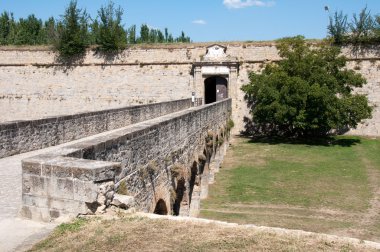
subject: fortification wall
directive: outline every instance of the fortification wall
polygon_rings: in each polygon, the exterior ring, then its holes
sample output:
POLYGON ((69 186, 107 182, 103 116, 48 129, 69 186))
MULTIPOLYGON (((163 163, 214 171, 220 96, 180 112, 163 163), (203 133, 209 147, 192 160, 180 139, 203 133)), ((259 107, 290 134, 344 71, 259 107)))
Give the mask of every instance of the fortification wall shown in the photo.
MULTIPOLYGON (((205 45, 179 48, 164 47, 143 49, 133 48, 125 51, 111 60, 95 54, 90 50, 82 61, 69 67, 62 67, 53 51, 43 50, 0 50, 0 107, 3 108, 0 114, 0 121, 6 121, 32 119, 89 111, 94 111, 132 105, 181 99, 190 97, 194 87, 192 72, 192 63, 201 59, 205 54, 205 45)), ((278 58, 273 46, 249 47, 243 49, 241 45, 233 45, 228 49, 230 54, 235 56, 242 60, 257 61, 278 58)))
MULTIPOLYGON (((124 106, 189 98, 193 91, 199 90, 199 83, 194 78, 194 72, 193 63, 202 61, 206 53, 206 47, 212 44, 186 44, 188 45, 137 47, 133 47, 127 50, 113 58, 100 56, 90 50, 82 61, 69 67, 63 67, 59 62, 53 52, 48 50, 0 49, 0 104, 1 110, 0 121, 35 119, 43 117, 114 108, 124 106)), ((248 71, 260 71, 264 62, 280 60, 274 43, 222 43, 226 48, 226 54, 232 57, 239 64, 236 82, 232 84, 235 91, 229 95, 233 100, 233 119, 236 125, 235 133, 244 128, 243 118, 248 115, 248 111, 241 86, 248 82, 248 71)), ((373 118, 349 133, 367 135, 380 135, 380 109, 379 105, 380 97, 380 61, 378 48, 371 48, 360 51, 345 48, 343 53, 350 58, 349 68, 360 72, 368 79, 368 84, 363 88, 356 91, 368 94, 371 104, 375 106, 373 118)), ((205 94, 198 92, 197 96, 201 97, 205 94)))
POLYGON ((199 107, 192 108, 141 123, 122 128, 114 132, 82 141, 60 149, 54 152, 30 158, 22 161, 22 178, 23 206, 21 212, 22 216, 33 219, 48 221, 63 216, 104 212, 113 202, 116 192, 121 192, 123 187, 123 193, 134 198, 134 206, 139 210, 147 212, 154 212, 161 201, 164 205, 165 214, 196 215, 199 210, 199 198, 207 196, 207 187, 214 172, 225 152, 227 145, 227 123, 231 108, 231 98, 222 101, 199 107))

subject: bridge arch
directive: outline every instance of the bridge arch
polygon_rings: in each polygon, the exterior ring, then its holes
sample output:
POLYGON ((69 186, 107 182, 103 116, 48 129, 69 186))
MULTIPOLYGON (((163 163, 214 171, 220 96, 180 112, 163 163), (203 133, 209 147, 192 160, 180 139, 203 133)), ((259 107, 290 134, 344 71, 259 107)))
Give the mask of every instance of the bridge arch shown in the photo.
POLYGON ((176 197, 175 201, 173 205, 173 214, 176 216, 180 215, 180 209, 183 202, 183 201, 186 197, 185 192, 186 194, 186 181, 183 177, 179 179, 177 183, 176 193, 176 197))
POLYGON ((167 205, 166 204, 164 200, 163 199, 159 199, 157 203, 156 204, 154 211, 154 214, 163 215, 167 215, 168 213, 167 205))

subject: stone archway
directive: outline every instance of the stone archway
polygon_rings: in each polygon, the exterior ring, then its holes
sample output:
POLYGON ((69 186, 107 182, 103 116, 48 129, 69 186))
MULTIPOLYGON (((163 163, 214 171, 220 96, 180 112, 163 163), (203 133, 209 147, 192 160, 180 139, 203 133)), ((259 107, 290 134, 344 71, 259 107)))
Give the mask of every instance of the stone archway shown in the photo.
POLYGON ((212 76, 207 78, 206 78, 204 82, 204 91, 205 89, 204 98, 205 104, 207 104, 215 102, 228 98, 228 82, 226 78, 219 76, 212 76))
POLYGON ((167 215, 168 213, 167 207, 165 201, 162 199, 160 199, 157 203, 155 208, 154 210, 154 214, 163 215, 167 215))

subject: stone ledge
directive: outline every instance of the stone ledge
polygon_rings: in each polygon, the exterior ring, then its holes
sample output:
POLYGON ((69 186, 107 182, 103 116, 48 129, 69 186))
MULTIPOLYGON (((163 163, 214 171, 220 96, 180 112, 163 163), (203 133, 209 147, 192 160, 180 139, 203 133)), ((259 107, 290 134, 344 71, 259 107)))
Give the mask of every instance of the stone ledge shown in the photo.
POLYGON ((75 178, 84 181, 92 181, 97 182, 111 180, 121 171, 120 163, 82 159, 60 156, 54 156, 54 154, 50 154, 48 155, 41 155, 22 160, 22 173, 24 174, 44 176, 48 177, 67 178, 75 178))

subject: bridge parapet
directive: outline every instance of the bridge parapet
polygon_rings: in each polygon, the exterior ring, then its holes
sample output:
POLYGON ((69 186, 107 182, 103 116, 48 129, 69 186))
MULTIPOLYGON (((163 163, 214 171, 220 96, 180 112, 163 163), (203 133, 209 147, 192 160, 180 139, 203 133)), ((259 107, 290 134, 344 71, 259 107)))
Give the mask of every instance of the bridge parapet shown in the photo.
POLYGON ((213 179, 218 167, 214 167, 216 163, 219 165, 225 153, 228 135, 227 122, 230 116, 231 108, 231 98, 215 103, 191 108, 123 128, 62 148, 55 152, 23 160, 22 164, 23 170, 23 206, 21 212, 22 216, 33 219, 47 221, 66 215, 91 214, 104 211, 112 202, 114 194, 121 191, 121 187, 125 187, 124 193, 134 197, 137 209, 146 212, 155 212, 165 214, 196 215, 199 207, 199 198, 207 196, 207 186, 213 179))
POLYGON ((43 118, 44 119, 9 122, 0 124, 0 158, 48 147, 64 143, 103 132, 123 127, 167 114, 186 109, 192 106, 191 99, 180 100, 150 104, 124 107, 116 109, 105 110, 93 112, 89 112, 63 116, 43 118))

